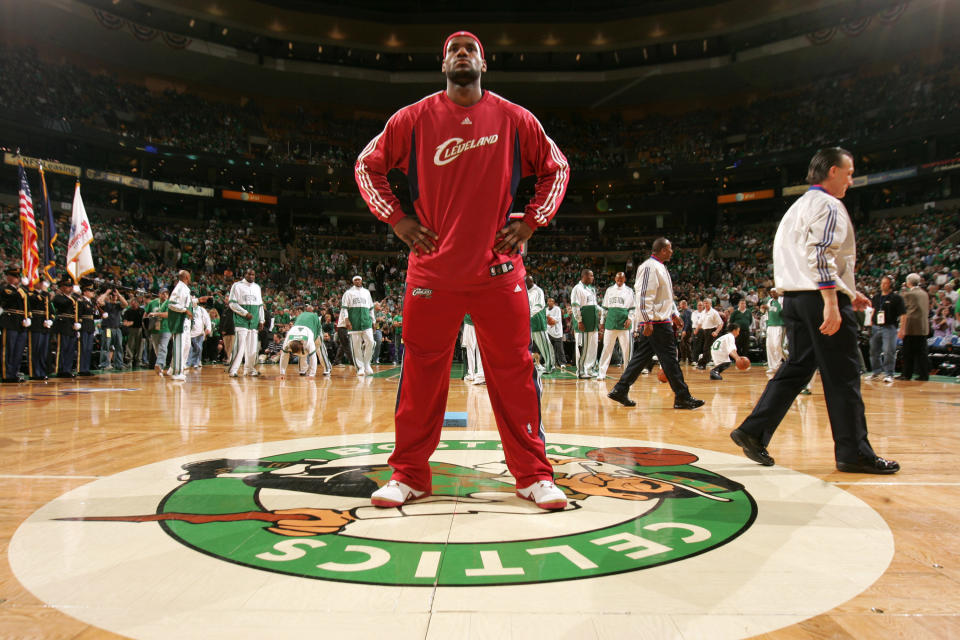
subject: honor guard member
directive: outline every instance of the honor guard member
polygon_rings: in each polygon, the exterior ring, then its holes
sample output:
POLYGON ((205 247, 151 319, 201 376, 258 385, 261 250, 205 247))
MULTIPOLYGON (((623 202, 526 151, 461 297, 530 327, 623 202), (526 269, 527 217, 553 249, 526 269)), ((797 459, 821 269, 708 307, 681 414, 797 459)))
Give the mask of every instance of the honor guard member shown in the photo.
POLYGON ((593 271, 584 268, 581 275, 581 281, 576 284, 571 293, 571 301, 574 317, 574 328, 576 343, 577 374, 580 379, 590 378, 596 367, 598 335, 600 312, 597 302, 593 271))
POLYGON ((748 458, 765 466, 775 465, 766 447, 800 391, 808 384, 816 370, 820 370, 834 445, 834 455, 838 471, 854 473, 891 474, 900 470, 899 463, 877 456, 869 441, 864 406, 860 389, 859 328, 854 311, 865 309, 870 301, 856 289, 855 276, 856 248, 853 225, 842 199, 853 182, 853 155, 839 146, 819 150, 810 161, 807 178, 811 188, 790 207, 780 222, 773 243, 774 277, 777 291, 784 294, 783 313, 790 353, 767 386, 750 415, 730 435, 748 458))
POLYGON ((350 339, 351 349, 358 377, 374 374, 371 366, 374 344, 372 328, 375 321, 372 298, 369 290, 362 287, 362 277, 356 274, 352 280, 353 286, 345 292, 342 298, 340 317, 342 321, 346 322, 350 339))
POLYGON ((35 289, 28 292, 28 300, 31 323, 29 330, 29 373, 32 380, 46 380, 48 376, 48 368, 50 329, 53 324, 53 312, 49 288, 50 283, 46 280, 41 280, 39 289, 35 289))
POLYGON ((665 264, 673 255, 672 245, 668 239, 662 237, 654 240, 651 257, 639 266, 635 283, 636 319, 643 327, 637 346, 620 379, 608 395, 609 398, 629 407, 635 406, 635 402, 629 399, 628 392, 644 367, 648 366, 655 354, 675 396, 674 409, 695 409, 703 405, 704 401, 692 397, 686 384, 679 364, 675 330, 679 331, 683 324, 674 300, 671 278, 665 264))
POLYGON ((597 380, 605 379, 607 370, 610 364, 616 343, 619 342, 623 358, 624 366, 630 361, 632 341, 632 326, 634 318, 634 294, 632 289, 625 285, 626 277, 623 272, 618 272, 615 276, 615 285, 610 286, 605 292, 602 305, 605 315, 604 325, 605 331, 604 344, 598 371, 597 380))
POLYGON ((532 341, 540 354, 542 362, 538 367, 541 373, 550 372, 554 367, 553 350, 547 333, 546 304, 544 293, 542 289, 536 285, 532 277, 528 274, 525 279, 530 307, 530 320, 532 341))
POLYGON ((11 268, 4 271, 5 282, 0 292, 0 307, 2 311, 0 318, 0 331, 2 335, 0 342, 0 361, 3 367, 3 375, 2 379, 4 383, 24 382, 19 372, 22 358, 27 343, 28 329, 31 325, 28 308, 27 292, 20 286, 20 271, 16 268, 11 268))
POLYGON ((97 310, 94 298, 95 294, 93 283, 84 277, 80 282, 81 296, 78 302, 78 315, 81 326, 79 332, 79 350, 77 364, 77 375, 90 377, 94 375, 90 370, 96 327, 95 321, 97 310))
POLYGON ((77 298, 73 294, 73 282, 67 274, 57 283, 58 291, 54 296, 52 302, 54 313, 54 320, 53 329, 55 336, 55 355, 51 370, 56 372, 57 377, 71 378, 76 376, 74 369, 76 362, 78 332, 81 326, 79 318, 79 307, 77 298))

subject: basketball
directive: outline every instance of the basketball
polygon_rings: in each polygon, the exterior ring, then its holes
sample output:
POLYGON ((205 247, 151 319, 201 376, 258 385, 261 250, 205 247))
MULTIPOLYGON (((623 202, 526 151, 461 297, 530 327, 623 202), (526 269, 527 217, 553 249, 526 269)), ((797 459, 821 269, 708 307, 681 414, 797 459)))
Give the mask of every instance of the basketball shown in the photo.
POLYGON ((547 324, 550 326, 552 326, 556 324, 556 320, 553 318, 548 316, 546 319, 547 324))
POLYGON ((620 465, 635 465, 651 467, 671 466, 691 464, 697 461, 698 457, 692 453, 669 449, 645 447, 607 447, 590 451, 585 455, 592 460, 620 465))
POLYGON ((740 370, 745 370, 749 369, 751 365, 750 361, 747 357, 741 356, 737 358, 736 367, 740 370))
POLYGON ((659 381, 662 383, 667 383, 668 379, 664 371, 661 366, 658 370, 657 376, 659 381))

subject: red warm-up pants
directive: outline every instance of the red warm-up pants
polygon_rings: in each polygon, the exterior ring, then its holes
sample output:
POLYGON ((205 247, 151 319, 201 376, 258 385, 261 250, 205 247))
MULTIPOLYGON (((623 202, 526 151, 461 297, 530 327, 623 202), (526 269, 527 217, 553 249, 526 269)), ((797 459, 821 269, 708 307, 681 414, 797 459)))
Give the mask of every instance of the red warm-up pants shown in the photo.
POLYGON ((389 461, 395 479, 421 491, 431 489, 431 473, 428 460, 438 446, 447 401, 453 352, 459 328, 466 313, 470 314, 474 323, 483 362, 487 387, 508 467, 520 488, 542 480, 553 480, 553 470, 546 457, 544 436, 540 413, 540 389, 529 350, 530 337, 529 304, 523 280, 512 278, 494 288, 465 291, 427 289, 408 284, 403 307, 403 337, 405 348, 395 418, 396 445, 389 461))

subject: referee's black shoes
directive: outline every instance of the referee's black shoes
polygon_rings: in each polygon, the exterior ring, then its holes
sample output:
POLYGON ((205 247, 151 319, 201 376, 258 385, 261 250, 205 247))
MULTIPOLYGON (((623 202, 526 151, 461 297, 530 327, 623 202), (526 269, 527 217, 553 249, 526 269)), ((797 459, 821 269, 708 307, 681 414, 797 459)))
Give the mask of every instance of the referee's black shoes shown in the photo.
POLYGON ((730 435, 735 444, 741 447, 745 455, 750 459, 764 466, 773 466, 775 461, 761 444, 758 439, 746 433, 738 428, 732 431, 730 435))
POLYGON ((684 399, 675 399, 674 409, 683 409, 692 410, 700 407, 704 405, 705 401, 691 397, 688 397, 684 399))
POLYGON ((897 461, 887 460, 878 456, 872 459, 868 458, 862 458, 857 462, 850 463, 842 462, 837 462, 837 469, 842 472, 853 473, 876 474, 892 474, 897 472, 901 469, 897 461))
POLYGON ((609 398, 627 407, 632 407, 636 405, 636 402, 632 400, 628 397, 626 392, 618 392, 615 387, 607 396, 609 398))

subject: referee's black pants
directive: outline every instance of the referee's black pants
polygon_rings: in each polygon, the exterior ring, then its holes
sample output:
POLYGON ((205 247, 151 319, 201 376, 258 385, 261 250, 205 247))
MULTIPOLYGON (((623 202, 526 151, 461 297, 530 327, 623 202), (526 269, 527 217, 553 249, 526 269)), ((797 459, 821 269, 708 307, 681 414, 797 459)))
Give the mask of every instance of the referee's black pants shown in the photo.
POLYGON ((639 337, 635 342, 631 358, 619 380, 611 392, 626 394, 639 376, 644 368, 650 369, 653 355, 657 356, 661 366, 675 395, 675 400, 685 400, 691 397, 677 359, 677 342, 671 322, 653 324, 653 333, 649 336, 645 336, 641 333, 639 337))
POLYGON ((784 297, 783 316, 790 348, 789 356, 768 384, 751 414, 744 420, 739 429, 757 438, 766 447, 797 395, 811 379, 816 369, 820 370, 835 448, 836 462, 856 463, 862 458, 872 459, 876 456, 869 442, 860 385, 857 333, 858 325, 850 298, 844 294, 837 294, 842 323, 840 329, 831 336, 824 335, 818 330, 823 321, 823 300, 819 291, 787 292, 784 297))

